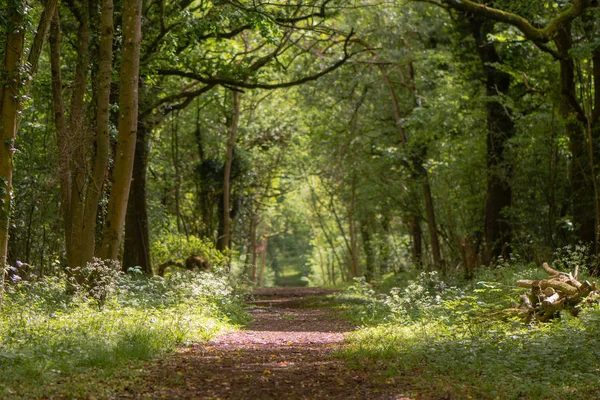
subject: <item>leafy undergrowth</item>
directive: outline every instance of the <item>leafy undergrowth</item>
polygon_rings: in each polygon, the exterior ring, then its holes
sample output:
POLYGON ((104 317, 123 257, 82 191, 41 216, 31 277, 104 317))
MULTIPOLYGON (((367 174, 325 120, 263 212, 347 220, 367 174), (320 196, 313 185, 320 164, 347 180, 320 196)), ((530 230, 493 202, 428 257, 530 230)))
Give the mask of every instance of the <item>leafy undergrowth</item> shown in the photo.
POLYGON ((23 282, 9 286, 0 320, 0 398, 8 399, 52 397, 79 398, 93 392, 98 398, 109 398, 117 391, 133 384, 140 375, 143 361, 160 355, 187 341, 205 341, 222 331, 233 329, 234 325, 245 322, 246 315, 242 308, 242 298, 234 293, 226 278, 211 274, 183 272, 171 274, 168 278, 148 278, 135 273, 119 276, 111 287, 111 295, 103 294, 102 304, 89 293, 68 295, 64 278, 49 277, 32 282, 23 282))
POLYGON ((505 265, 493 270, 482 270, 472 283, 446 283, 453 280, 447 277, 443 280, 436 273, 422 273, 407 280, 396 277, 396 285, 387 294, 379 294, 363 281, 359 281, 338 297, 347 305, 347 318, 363 327, 349 336, 347 345, 340 355, 357 368, 385 369, 390 376, 400 376, 409 383, 417 398, 476 399, 585 399, 600 398, 600 309, 597 304, 588 304, 576 319, 566 314, 550 323, 526 325, 501 311, 518 303, 518 295, 525 290, 513 288, 517 279, 542 277, 544 273, 534 268, 521 265, 505 265))

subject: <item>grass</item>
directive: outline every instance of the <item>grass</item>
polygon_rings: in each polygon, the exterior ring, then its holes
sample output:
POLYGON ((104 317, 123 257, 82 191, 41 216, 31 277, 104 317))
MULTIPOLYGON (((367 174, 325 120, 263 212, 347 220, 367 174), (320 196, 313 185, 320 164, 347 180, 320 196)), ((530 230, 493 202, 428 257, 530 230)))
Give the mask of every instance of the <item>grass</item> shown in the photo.
POLYGON ((225 279, 208 274, 181 273, 171 275, 169 279, 123 276, 116 282, 111 296, 99 312, 97 302, 80 295, 73 297, 66 294, 64 280, 60 278, 47 278, 31 283, 27 282, 10 286, 0 320, 0 399, 26 399, 51 397, 80 398, 92 393, 101 398, 111 398, 126 387, 133 386, 142 373, 143 362, 167 352, 188 341, 205 341, 219 332, 232 329, 238 324, 245 322, 241 298, 235 294, 225 279))
POLYGON ((377 294, 375 290, 360 282, 341 296, 346 312, 346 317, 363 327, 349 336, 347 346, 338 354, 354 367, 382 370, 391 377, 402 377, 401 381, 423 398, 474 399, 529 399, 584 400, 600 398, 600 309, 597 304, 587 306, 578 318, 565 316, 550 323, 528 325, 516 320, 499 318, 502 314, 496 312, 517 302, 520 291, 514 288, 515 280, 527 277, 541 277, 538 270, 524 265, 512 265, 493 270, 482 270, 474 282, 461 282, 447 277, 442 279, 434 275, 424 274, 414 279, 403 281, 401 277, 394 278, 397 285, 386 294, 377 294))

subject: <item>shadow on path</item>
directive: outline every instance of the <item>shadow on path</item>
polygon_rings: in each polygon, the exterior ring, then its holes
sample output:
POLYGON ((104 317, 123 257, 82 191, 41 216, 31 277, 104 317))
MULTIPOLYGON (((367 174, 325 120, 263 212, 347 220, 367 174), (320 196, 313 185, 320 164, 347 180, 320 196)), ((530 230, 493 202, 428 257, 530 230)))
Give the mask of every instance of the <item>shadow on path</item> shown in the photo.
POLYGON ((342 361, 332 356, 332 352, 339 349, 344 339, 344 333, 353 330, 350 325, 337 317, 336 312, 325 308, 307 308, 316 303, 314 297, 332 292, 307 288, 257 289, 255 300, 249 304, 248 312, 253 316, 253 320, 246 330, 230 333, 217 338, 204 345, 197 344, 180 350, 175 354, 154 364, 144 385, 145 392, 135 394, 133 398, 224 399, 410 399, 397 395, 392 395, 392 382, 371 372, 350 370, 342 361))

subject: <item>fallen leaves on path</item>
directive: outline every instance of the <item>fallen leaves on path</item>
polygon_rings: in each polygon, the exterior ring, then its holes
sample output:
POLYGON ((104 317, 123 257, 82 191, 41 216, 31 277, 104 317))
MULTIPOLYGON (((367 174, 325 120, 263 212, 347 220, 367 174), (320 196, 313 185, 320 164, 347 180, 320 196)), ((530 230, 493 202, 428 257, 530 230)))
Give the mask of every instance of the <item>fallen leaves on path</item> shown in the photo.
POLYGON ((352 327, 337 317, 332 310, 303 308, 309 297, 325 293, 314 289, 296 288, 262 290, 258 294, 262 296, 252 304, 248 310, 253 316, 253 321, 247 330, 230 333, 215 339, 205 345, 196 344, 181 349, 171 357, 158 361, 152 365, 147 377, 136 393, 126 397, 142 399, 159 399, 166 398, 189 399, 392 399, 412 400, 402 395, 383 377, 379 376, 373 371, 355 371, 345 366, 343 362, 331 354, 343 344, 344 332, 352 331, 352 327))

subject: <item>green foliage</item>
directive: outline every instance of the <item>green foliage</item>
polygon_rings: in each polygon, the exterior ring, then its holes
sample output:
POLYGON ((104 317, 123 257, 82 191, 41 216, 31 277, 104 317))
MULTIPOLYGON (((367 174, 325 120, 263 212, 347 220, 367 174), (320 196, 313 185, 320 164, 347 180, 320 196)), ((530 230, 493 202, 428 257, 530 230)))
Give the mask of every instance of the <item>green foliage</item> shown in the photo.
POLYGON ((152 243, 151 254, 155 264, 163 262, 167 260, 184 260, 192 255, 198 255, 206 259, 211 267, 215 270, 219 270, 225 267, 228 258, 222 253, 215 249, 214 244, 207 238, 199 238, 193 235, 188 237, 176 234, 166 233, 152 243))
MULTIPOLYGON (((475 285, 457 283, 456 287, 446 284, 435 274, 423 273, 382 297, 387 313, 376 326, 365 327, 350 335, 349 346, 339 354, 358 368, 385 367, 391 377, 399 374, 410 379, 411 388, 425 396, 445 396, 450 398, 503 399, 513 398, 542 399, 586 399, 599 397, 597 371, 600 366, 600 323, 600 309, 597 304, 587 307, 578 319, 568 316, 549 324, 525 325, 520 321, 512 319, 501 311, 517 302, 520 291, 514 288, 516 279, 535 276, 536 270, 521 263, 504 263, 495 269, 482 270, 476 278, 479 282, 475 285)), ((381 298, 370 293, 372 302, 381 298)))
MULTIPOLYGON (((209 274, 188 273, 174 274, 168 279, 146 277, 136 273, 118 276, 112 296, 108 297, 102 310, 98 312, 96 299, 68 295, 66 280, 58 277, 47 277, 31 282, 24 281, 8 286, 4 307, 0 316, 0 369, 4 372, 0 378, 0 398, 36 398, 42 396, 80 397, 85 393, 96 392, 97 380, 126 378, 122 383, 140 373, 134 367, 136 362, 154 357, 188 341, 204 341, 224 329, 231 329, 232 324, 244 322, 246 317, 241 308, 241 296, 237 295, 225 279, 209 274), (77 385, 70 385, 67 381, 78 381, 77 385)), ((102 389, 109 391, 113 387, 109 385, 102 389)))

